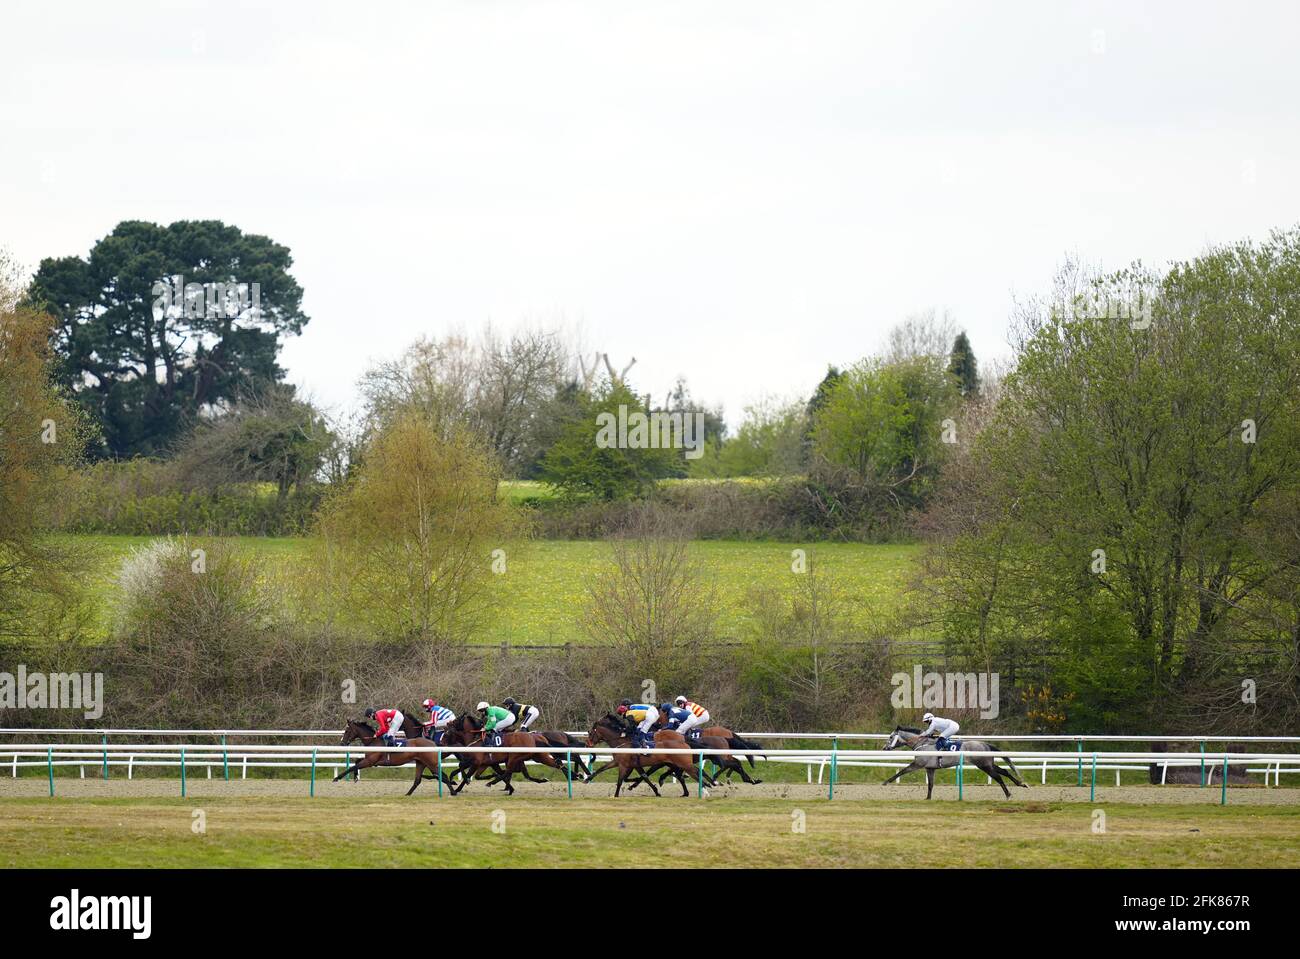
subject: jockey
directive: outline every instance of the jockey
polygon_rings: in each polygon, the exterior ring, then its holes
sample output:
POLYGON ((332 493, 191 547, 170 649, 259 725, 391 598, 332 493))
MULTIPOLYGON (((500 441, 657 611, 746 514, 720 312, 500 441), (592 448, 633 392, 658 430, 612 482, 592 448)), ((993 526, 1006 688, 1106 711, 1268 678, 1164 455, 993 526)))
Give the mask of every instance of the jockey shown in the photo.
POLYGON ((532 723, 540 717, 540 711, 537 706, 526 704, 520 704, 512 697, 508 697, 502 702, 502 707, 515 714, 519 719, 519 731, 528 731, 532 723))
POLYGON ((922 732, 921 736, 936 736, 935 749, 940 750, 947 750, 949 746, 949 739, 957 734, 960 728, 957 722, 949 719, 938 717, 928 711, 923 717, 923 721, 929 723, 929 727, 922 732))
POLYGON ((492 706, 485 701, 480 701, 476 708, 483 723, 484 735, 484 745, 501 745, 500 734, 513 726, 517 718, 516 714, 502 707, 492 706))
POLYGON ((660 715, 658 708, 652 704, 638 704, 630 703, 625 700, 617 707, 616 713, 622 717, 628 725, 635 745, 639 748, 651 748, 654 743, 653 727, 660 715))
MULTIPOLYGON (((676 727, 678 732, 685 736, 691 735, 691 731, 694 727, 702 725, 710 720, 710 715, 707 709, 683 696, 678 696, 675 701, 676 710, 684 711, 687 715, 676 727)), ((700 732, 696 731, 693 736, 698 737, 700 732)))
POLYGON ((686 718, 689 715, 686 710, 677 708, 673 704, 665 702, 659 705, 659 710, 664 720, 664 728, 675 731, 686 718))
POLYGON ((397 735, 402 732, 402 727, 405 718, 401 711, 395 708, 377 709, 373 707, 367 709, 365 714, 368 719, 373 719, 377 724, 376 736, 382 739, 385 745, 390 746, 398 745, 396 741, 397 735))
POLYGON ((429 698, 422 703, 423 708, 429 713, 429 720, 423 724, 426 733, 433 731, 430 737, 436 743, 440 744, 443 732, 448 724, 455 719, 455 713, 451 710, 442 706, 435 699, 429 698))

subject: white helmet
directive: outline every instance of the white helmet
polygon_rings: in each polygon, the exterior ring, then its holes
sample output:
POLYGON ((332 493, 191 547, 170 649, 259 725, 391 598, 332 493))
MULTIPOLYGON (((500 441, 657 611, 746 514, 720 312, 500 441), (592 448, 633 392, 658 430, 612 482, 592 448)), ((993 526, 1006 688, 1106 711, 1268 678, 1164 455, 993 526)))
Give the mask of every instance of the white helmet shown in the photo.
POLYGON ((687 702, 686 697, 679 695, 673 702, 678 706, 684 706, 687 702))
POLYGON ((489 708, 489 703, 485 701, 481 701, 476 705, 476 710, 481 711, 485 710, 489 708))
POLYGON ((934 716, 931 712, 926 712, 921 719, 925 722, 930 722, 934 720, 934 716))

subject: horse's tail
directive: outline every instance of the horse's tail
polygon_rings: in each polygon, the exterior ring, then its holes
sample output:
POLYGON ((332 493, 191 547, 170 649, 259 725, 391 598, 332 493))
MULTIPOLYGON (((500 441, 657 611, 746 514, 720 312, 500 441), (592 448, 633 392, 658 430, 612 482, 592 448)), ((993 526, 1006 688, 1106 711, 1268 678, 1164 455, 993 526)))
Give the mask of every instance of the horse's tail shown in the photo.
MULTIPOLYGON (((727 740, 728 747, 737 751, 744 750, 752 750, 761 751, 763 748, 761 744, 753 741, 748 741, 735 734, 733 737, 727 740)), ((754 752, 745 752, 744 757, 749 763, 752 769, 755 765, 754 758, 754 752)), ((760 752, 761 758, 768 758, 760 752)))

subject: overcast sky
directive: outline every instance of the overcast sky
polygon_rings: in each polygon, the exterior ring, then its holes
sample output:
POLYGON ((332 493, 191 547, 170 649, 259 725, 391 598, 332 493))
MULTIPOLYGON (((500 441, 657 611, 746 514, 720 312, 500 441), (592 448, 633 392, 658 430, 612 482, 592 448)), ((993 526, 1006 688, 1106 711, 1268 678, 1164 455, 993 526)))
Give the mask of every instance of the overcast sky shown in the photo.
POLYGON ((635 355, 634 386, 661 396, 680 373, 701 400, 723 404, 733 426, 743 405, 763 394, 807 395, 832 361, 845 366, 880 347, 888 328, 914 311, 946 307, 968 331, 981 360, 1004 354, 1012 297, 1043 291, 1067 254, 1110 268, 1139 258, 1154 266, 1300 221, 1300 5, 1293 3, 1099 3, 629 2, 216 3, 121 3, 6 0, 0 10, 0 243, 32 269, 43 256, 84 254, 120 220, 219 219, 291 247, 311 323, 282 353, 292 380, 335 409, 349 405, 367 362, 396 354, 417 335, 529 321, 581 326, 588 350, 607 350, 620 367, 635 355))

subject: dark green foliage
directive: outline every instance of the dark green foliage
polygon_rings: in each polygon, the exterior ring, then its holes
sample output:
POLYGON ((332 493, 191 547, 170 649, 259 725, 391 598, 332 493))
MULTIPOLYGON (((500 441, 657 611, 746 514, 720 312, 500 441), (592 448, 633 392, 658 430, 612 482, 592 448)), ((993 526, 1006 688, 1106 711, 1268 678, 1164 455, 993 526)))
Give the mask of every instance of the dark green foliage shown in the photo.
POLYGON ((580 393, 575 398, 574 415, 563 427, 541 461, 541 477, 572 498, 592 498, 609 500, 643 494, 651 488, 655 480, 672 475, 677 468, 681 454, 680 450, 623 447, 597 444, 598 434, 619 418, 621 406, 628 417, 635 413, 649 414, 644 404, 626 385, 607 386, 595 396, 580 393))
POLYGON ((302 290, 288 272, 292 262, 288 248, 217 221, 180 221, 167 226, 126 220, 94 245, 86 259, 76 256, 42 260, 28 297, 58 318, 54 344, 59 357, 58 379, 76 396, 104 437, 92 454, 104 458, 165 452, 203 410, 278 382, 284 375, 276 360, 283 336, 298 334, 309 319, 301 310, 302 290))
POLYGON ((977 395, 979 388, 979 378, 977 362, 967 334, 963 331, 956 336, 952 347, 948 371, 957 383, 959 393, 964 397, 977 395))

